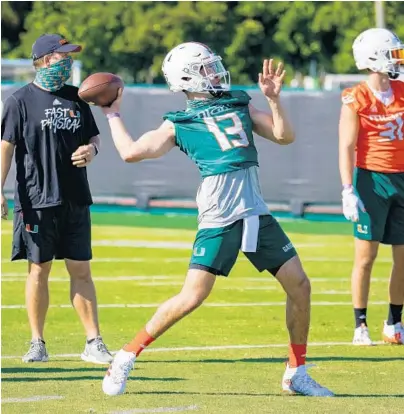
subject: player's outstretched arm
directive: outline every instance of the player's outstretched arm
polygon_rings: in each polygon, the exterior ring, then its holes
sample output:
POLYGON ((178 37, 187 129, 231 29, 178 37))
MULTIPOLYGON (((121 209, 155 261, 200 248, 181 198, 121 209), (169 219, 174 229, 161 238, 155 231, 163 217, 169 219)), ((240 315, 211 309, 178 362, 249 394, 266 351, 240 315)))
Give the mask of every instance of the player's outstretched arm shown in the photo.
POLYGON ((113 117, 109 122, 114 143, 121 157, 124 161, 129 163, 134 162, 138 162, 147 159, 158 158, 162 156, 172 149, 175 145, 174 134, 174 128, 169 121, 165 121, 158 129, 146 132, 138 140, 134 141, 127 131, 122 121, 119 117, 113 117))
POLYGON ((146 159, 159 158, 175 147, 175 140, 174 127, 170 121, 164 121, 158 129, 150 131, 142 135, 138 140, 131 143, 123 154, 124 156, 120 153, 125 162, 137 162, 146 159))
POLYGON ((138 162, 145 159, 158 158, 170 151, 175 145, 175 133, 173 124, 166 120, 158 129, 150 131, 142 135, 138 140, 134 141, 126 129, 124 124, 119 115, 122 92, 121 90, 117 99, 110 107, 103 107, 102 110, 108 118, 112 136, 114 143, 122 159, 126 162, 138 162))
POLYGON ((275 70, 273 66, 273 59, 269 60, 265 59, 263 65, 263 71, 259 75, 259 86, 265 97, 271 110, 272 115, 263 111, 260 111, 251 105, 249 105, 250 114, 253 124, 253 128, 254 132, 261 136, 278 144, 285 145, 292 143, 295 139, 295 135, 292 127, 288 120, 285 112, 280 102, 279 97, 282 85, 286 72, 283 68, 283 64, 280 62, 275 70))
POLYGON ((341 109, 339 125, 339 167, 341 179, 343 186, 353 185, 353 177, 355 154, 355 149, 357 141, 359 128, 359 121, 358 116, 347 104, 343 104, 341 109))
POLYGON ((294 142, 295 136, 292 128, 280 103, 274 103, 269 103, 272 113, 272 114, 259 110, 250 104, 249 106, 249 110, 253 125, 253 131, 258 135, 264 138, 281 145, 287 145, 294 142))

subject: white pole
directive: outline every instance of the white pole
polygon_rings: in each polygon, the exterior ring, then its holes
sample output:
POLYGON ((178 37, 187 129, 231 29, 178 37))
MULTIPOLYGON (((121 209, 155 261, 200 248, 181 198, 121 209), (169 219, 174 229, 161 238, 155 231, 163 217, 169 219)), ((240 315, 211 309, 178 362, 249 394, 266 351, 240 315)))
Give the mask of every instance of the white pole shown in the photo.
POLYGON ((385 28, 385 24, 384 7, 384 1, 375 1, 375 13, 376 27, 381 28, 385 28))
POLYGON ((79 87, 81 82, 81 69, 82 65, 80 61, 74 61, 72 69, 72 81, 73 85, 79 87))

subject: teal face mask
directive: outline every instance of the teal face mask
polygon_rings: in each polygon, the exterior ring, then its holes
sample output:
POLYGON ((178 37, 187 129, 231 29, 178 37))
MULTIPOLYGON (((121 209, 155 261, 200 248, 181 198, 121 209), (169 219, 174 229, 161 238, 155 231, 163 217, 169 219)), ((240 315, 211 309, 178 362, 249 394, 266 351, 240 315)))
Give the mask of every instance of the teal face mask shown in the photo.
POLYGON ((73 63, 73 59, 69 56, 53 64, 48 67, 42 68, 37 69, 35 80, 35 84, 36 83, 43 88, 53 92, 58 90, 63 87, 66 82, 70 77, 73 63))

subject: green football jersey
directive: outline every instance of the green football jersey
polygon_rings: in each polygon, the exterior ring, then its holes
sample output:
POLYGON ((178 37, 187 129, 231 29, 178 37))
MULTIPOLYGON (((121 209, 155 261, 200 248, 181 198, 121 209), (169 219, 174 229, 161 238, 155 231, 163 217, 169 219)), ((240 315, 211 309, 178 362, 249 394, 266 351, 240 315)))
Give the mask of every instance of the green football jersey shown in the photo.
POLYGON ((170 112, 164 115, 164 119, 171 121, 175 126, 176 145, 196 163, 203 178, 204 177, 221 174, 248 168, 252 166, 258 166, 257 150, 254 144, 252 129, 252 121, 250 117, 248 106, 251 97, 243 91, 234 91, 225 93, 219 98, 206 101, 190 101, 186 111, 170 112))

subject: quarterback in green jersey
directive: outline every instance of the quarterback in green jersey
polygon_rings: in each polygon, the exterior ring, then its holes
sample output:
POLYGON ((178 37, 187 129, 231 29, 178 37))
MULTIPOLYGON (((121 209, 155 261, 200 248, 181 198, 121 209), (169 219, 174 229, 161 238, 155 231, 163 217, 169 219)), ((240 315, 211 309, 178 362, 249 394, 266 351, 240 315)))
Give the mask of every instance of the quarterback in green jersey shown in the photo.
POLYGON ((289 359, 282 381, 282 387, 285 392, 314 396, 333 396, 332 392, 312 379, 307 372, 305 362, 310 315, 310 284, 293 245, 269 211, 261 193, 258 176, 258 162, 253 133, 283 146, 294 142, 294 132, 280 103, 279 96, 285 73, 281 62, 275 67, 272 60, 264 60, 258 83, 268 103, 271 113, 258 110, 251 105, 249 95, 242 91, 230 91, 230 73, 223 67, 222 59, 203 43, 189 42, 177 46, 166 55, 162 69, 170 90, 174 92, 184 91, 188 101, 184 110, 165 114, 163 123, 156 129, 146 133, 134 142, 119 116, 121 93, 111 107, 102 109, 108 118, 114 143, 122 159, 129 163, 162 156, 176 146, 198 165, 202 180, 197 194, 198 216, 198 229, 187 275, 181 292, 163 303, 141 331, 117 353, 103 380, 103 391, 110 396, 124 393, 128 376, 140 352, 173 325, 201 305, 209 295, 218 275, 227 276, 233 267, 240 249, 260 272, 267 270, 280 282, 287 295, 286 323, 290 334, 289 359))

